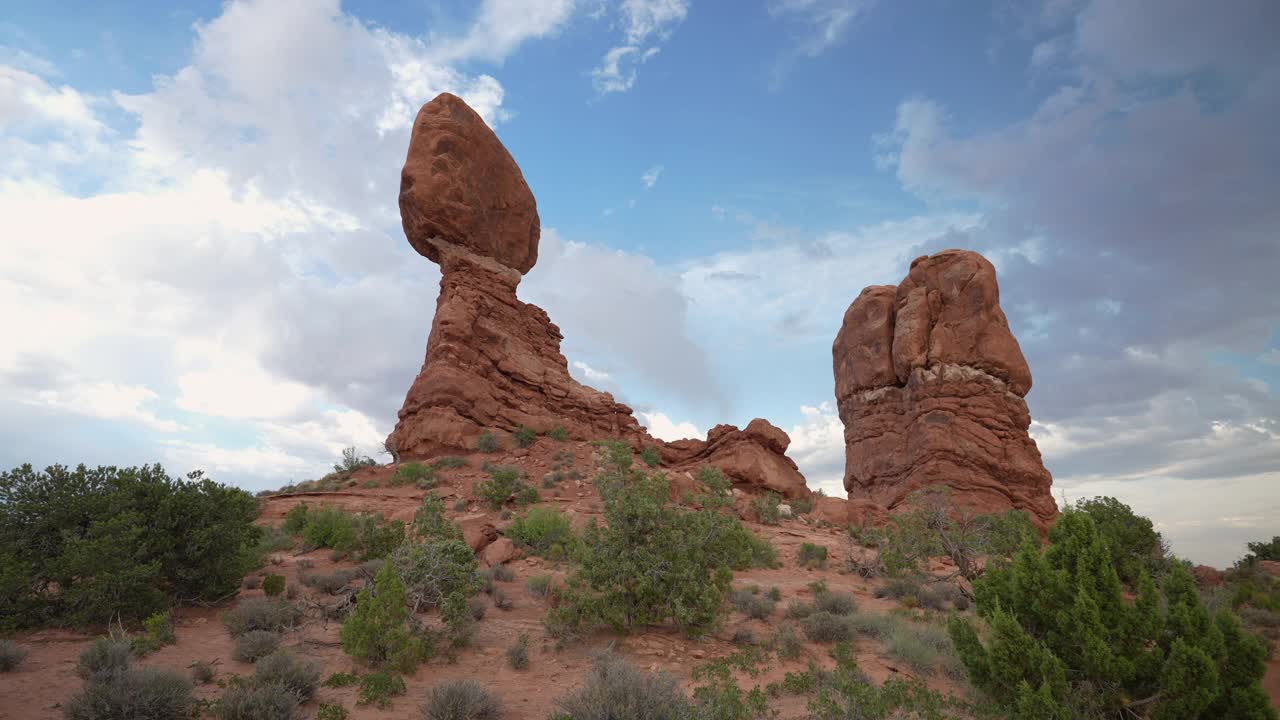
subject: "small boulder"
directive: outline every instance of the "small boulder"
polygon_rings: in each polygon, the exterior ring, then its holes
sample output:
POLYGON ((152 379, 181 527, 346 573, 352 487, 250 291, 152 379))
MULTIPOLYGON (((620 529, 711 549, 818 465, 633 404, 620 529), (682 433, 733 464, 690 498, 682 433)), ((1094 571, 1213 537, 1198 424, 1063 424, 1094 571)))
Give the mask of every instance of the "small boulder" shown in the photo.
POLYGON ((483 564, 490 567, 506 563, 518 557, 519 551, 510 538, 500 537, 485 547, 481 554, 481 560, 483 564))

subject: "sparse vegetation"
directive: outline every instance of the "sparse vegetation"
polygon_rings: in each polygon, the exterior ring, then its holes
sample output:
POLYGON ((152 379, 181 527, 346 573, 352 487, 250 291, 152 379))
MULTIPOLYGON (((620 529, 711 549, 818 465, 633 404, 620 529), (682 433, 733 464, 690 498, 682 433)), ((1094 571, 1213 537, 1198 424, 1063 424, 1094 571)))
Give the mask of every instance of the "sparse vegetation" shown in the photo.
POLYGON ((280 647, 280 636, 276 633, 263 630, 252 630, 238 637, 232 655, 237 661, 253 663, 262 658, 273 653, 280 647))
POLYGON ((390 481, 390 486, 398 486, 411 485, 421 489, 428 489, 435 486, 438 481, 434 468, 420 462, 408 462, 399 466, 390 481))
POLYGON ((81 690, 70 699, 63 709, 66 720, 187 720, 195 717, 195 703, 190 682, 180 675, 171 671, 154 668, 139 669, 126 667, 116 672, 87 679, 81 690))
POLYGON ((528 651, 529 641, 529 637, 527 633, 522 633, 517 638, 507 649, 506 654, 509 665, 516 670, 524 670, 528 668, 529 664, 529 655, 528 651))
POLYGON ((278 685, 261 684, 254 682, 243 682, 229 686, 213 707, 213 716, 219 720, 294 720, 297 716, 298 699, 285 687, 278 685))
POLYGON ((422 713, 423 720, 499 720, 502 716, 502 706, 497 696, 475 681, 467 680, 454 680, 440 683, 428 691, 422 713))
POLYGON ((76 674, 82 679, 88 681, 119 673, 129 668, 133 660, 133 647, 127 640, 104 636, 93 641, 79 655, 76 674))
POLYGON ((0 672, 12 672, 24 661, 28 654, 28 650, 10 640, 0 640, 0 672))
POLYGON ((271 597, 279 595, 284 592, 286 581, 282 575, 274 574, 269 574, 264 578, 262 587, 265 596, 271 597))
POLYGON ((519 477, 519 471, 513 468, 495 467, 489 470, 490 478, 477 485, 475 491, 477 498, 483 502, 490 510, 500 510, 515 491, 519 477))
POLYGON ((311 700, 319 686, 320 676, 318 668, 313 664, 284 651, 278 651, 257 661, 255 669, 255 683, 261 686, 282 686, 294 695, 298 703, 305 703, 311 700))
POLYGON ((557 425, 546 432, 546 436, 558 442, 566 442, 569 438, 569 433, 562 425, 557 425))
POLYGON ((216 673, 214 664, 206 661, 195 661, 190 665, 192 679, 195 684, 207 684, 212 682, 216 673))
POLYGON ((405 535, 404 522, 397 520, 385 522, 380 515, 364 513, 354 514, 327 505, 313 510, 303 502, 288 511, 283 528, 300 533, 307 548, 331 548, 340 554, 353 553, 363 560, 388 556, 403 540, 405 535))
POLYGON ((689 701, 674 678, 664 673, 652 673, 641 671, 615 655, 605 652, 598 654, 582 685, 575 691, 557 701, 562 717, 578 720, 686 720, 692 711, 689 701))
POLYGON ((573 551, 577 540, 568 516, 556 509, 547 507, 534 507, 517 517, 505 531, 505 535, 522 548, 532 554, 553 559, 562 559, 573 551))
POLYGON ((282 599, 250 598, 241 601, 236 607, 225 612, 222 617, 224 624, 232 635, 237 637, 254 630, 261 630, 273 632, 280 632, 291 629, 301 617, 301 610, 294 604, 282 599))
POLYGON ((656 468, 661 462, 661 457, 659 451, 654 447, 650 446, 644 448, 640 454, 641 459, 649 468, 656 468))
POLYGON ((125 621, 139 620, 168 609, 179 601, 216 600, 234 591, 247 571, 261 563, 257 545, 262 531, 254 524, 258 502, 247 492, 208 480, 199 472, 190 473, 185 480, 170 478, 159 465, 125 468, 52 466, 40 472, 26 464, 0 476, 0 632, 38 626, 103 624, 114 618, 125 621))
POLYGON ((479 436, 477 442, 477 451, 484 453, 494 453, 500 449, 500 445, 497 437, 493 432, 485 430, 479 436))
POLYGON ((537 437, 537 433, 532 429, 522 425, 517 427, 513 433, 513 437, 518 447, 523 448, 530 447, 535 441, 537 437))
POLYGON ((360 678, 357 705, 373 705, 384 709, 390 706, 393 698, 405 694, 406 686, 402 677, 398 674, 384 669, 379 671, 367 674, 360 678))
POLYGON ((373 586, 366 586, 357 596, 356 608, 343 623, 339 636, 345 652, 357 660, 376 666, 386 665, 407 673, 434 653, 434 646, 430 637, 410 623, 411 618, 408 594, 392 563, 386 563, 379 572, 373 586))
POLYGON ((314 720, 347 720, 349 716, 348 710, 343 706, 339 704, 320 703, 314 720))
POLYGON ((343 450, 342 455, 342 459, 334 465, 334 473, 339 479, 343 480, 347 479, 358 470, 367 467, 377 467, 377 462, 366 456, 361 456, 355 447, 348 447, 343 450))
POLYGON ((828 549, 824 546, 817 545, 809 542, 805 542, 800 547, 798 559, 801 566, 807 568, 818 569, 822 569, 826 567, 828 554, 828 549))
POLYGON ((745 588, 740 588, 733 591, 731 597, 734 606, 737 611, 753 619, 765 619, 773 614, 776 603, 767 596, 752 592, 745 588))
POLYGON ((765 495, 754 498, 751 502, 751 506, 757 516, 759 523, 767 525, 775 525, 779 524, 781 516, 780 503, 780 497, 773 493, 766 493, 765 495))

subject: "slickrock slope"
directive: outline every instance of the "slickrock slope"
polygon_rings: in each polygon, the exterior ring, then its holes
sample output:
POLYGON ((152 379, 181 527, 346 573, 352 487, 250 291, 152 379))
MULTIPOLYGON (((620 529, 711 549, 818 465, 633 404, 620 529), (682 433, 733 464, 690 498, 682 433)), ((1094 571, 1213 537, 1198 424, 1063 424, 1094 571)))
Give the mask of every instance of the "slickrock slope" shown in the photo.
POLYGON ((644 433, 627 406, 572 379, 560 349, 561 333, 541 308, 519 301, 515 290, 521 278, 536 263, 540 226, 535 200, 514 160, 480 117, 458 97, 444 93, 422 107, 416 119, 401 183, 399 201, 406 238, 418 252, 440 265, 443 277, 424 364, 408 393, 388 443, 407 459, 472 448, 483 429, 512 430, 521 424, 542 432, 561 425, 574 437, 584 439, 607 437, 640 438, 644 433))
POLYGON ((511 431, 522 425, 542 432, 561 425, 575 439, 621 438, 635 447, 657 446, 670 466, 686 469, 706 464, 716 465, 739 486, 770 490, 791 498, 810 494, 794 462, 784 455, 790 441, 786 433, 763 420, 754 420, 744 431, 728 425, 714 427, 706 441, 686 440, 666 446, 643 431, 629 407, 572 379, 560 350, 561 332, 543 309, 520 301, 515 292, 522 276, 536 264, 540 229, 535 199, 515 161, 481 117, 456 96, 444 93, 422 107, 416 119, 402 176, 399 203, 406 237, 418 252, 442 267, 441 290, 422 369, 409 390, 387 444, 407 460, 472 449, 483 430, 511 431))
POLYGON ((1050 492, 1051 478, 1029 433, 1030 417, 1024 398, 1032 386, 1031 372, 1001 310, 994 266, 977 252, 950 250, 913 260, 908 277, 898 286, 868 286, 849 307, 832 348, 838 410, 845 428, 846 462, 844 485, 852 500, 868 498, 892 510, 915 490, 931 485, 949 486, 958 505, 983 512, 1014 508, 1024 509, 1043 527, 1058 514, 1050 492))

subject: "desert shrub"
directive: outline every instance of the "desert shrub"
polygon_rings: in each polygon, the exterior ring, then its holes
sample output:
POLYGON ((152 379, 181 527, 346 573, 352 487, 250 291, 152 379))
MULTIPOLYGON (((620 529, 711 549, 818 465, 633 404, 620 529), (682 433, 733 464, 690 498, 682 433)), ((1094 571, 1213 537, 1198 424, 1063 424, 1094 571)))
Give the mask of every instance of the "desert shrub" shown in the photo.
POLYGON ((358 684, 360 678, 357 674, 342 672, 337 672, 332 674, 322 683, 326 687, 331 687, 336 688, 353 686, 358 684))
POLYGON ((233 636, 238 636, 254 630, 261 630, 279 632, 292 629, 301 617, 301 610, 294 604, 282 599, 249 598, 240 602, 236 607, 225 612, 222 617, 224 624, 233 636))
POLYGON ((690 717, 700 720, 761 720, 775 716, 776 712, 771 713, 765 692, 758 687, 744 693, 733 678, 730 668, 726 664, 714 663, 694 670, 694 677, 701 682, 693 691, 693 700, 690 717))
POLYGON ((444 500, 432 492, 428 492, 424 496, 420 506, 410 527, 414 536, 420 540, 445 539, 463 540, 462 530, 454 523, 444 517, 444 500))
POLYGON ((794 515, 806 514, 811 513, 815 505, 814 495, 809 497, 793 498, 788 501, 794 515))
POLYGON ((617 656, 607 652, 598 654, 581 687, 556 702, 563 715, 574 720, 685 720, 691 713, 690 703, 675 679, 664 673, 653 673, 641 671, 617 656))
POLYGON ((654 447, 650 446, 644 448, 640 454, 641 459, 649 468, 656 468, 661 462, 661 457, 659 451, 654 447))
POLYGON ((527 590, 536 595, 543 598, 551 598, 557 591, 557 587, 552 576, 547 574, 543 574, 530 577, 526 581, 525 586, 527 590))
MULTIPOLYGON (((536 487, 518 482, 516 488, 514 495, 514 500, 517 506, 522 507, 537 504, 540 500, 540 496, 536 487)), ((504 511, 504 515, 507 515, 509 511, 504 511)))
POLYGON ((413 485, 422 489, 427 489, 434 486, 437 481, 434 468, 420 462, 408 462, 399 466, 390 481, 390 485, 395 486, 413 485))
POLYGON ((463 618, 450 616, 449 612, 465 614, 467 601, 479 592, 482 583, 477 573, 478 565, 474 553, 466 543, 458 539, 447 539, 411 543, 401 546, 392 556, 395 573, 403 583, 414 613, 423 607, 443 609, 447 621, 456 622, 463 618))
POLYGON ((253 590, 257 589, 261 587, 262 579, 260 576, 255 575, 245 576, 242 582, 242 586, 246 589, 253 590))
POLYGON ((740 646, 750 646, 756 643, 754 633, 748 628, 740 628, 735 630, 731 638, 732 644, 740 646))
POLYGON ((495 587, 490 593, 491 598, 494 606, 501 610, 507 611, 513 608, 513 603, 503 590, 495 587))
POLYGON ((1168 565, 1163 538, 1154 528, 1150 519, 1135 514, 1130 507, 1112 497, 1096 497, 1076 502, 1073 508, 1087 515, 1093 520, 1100 538, 1107 546, 1118 577, 1128 587, 1135 587, 1144 571, 1155 579, 1163 575, 1168 565))
POLYGON ((410 624, 411 618, 408 593, 395 568, 394 563, 386 563, 379 572, 374 584, 361 590, 357 597, 356 609, 344 620, 339 636, 344 652, 358 660, 376 666, 387 665, 408 673, 420 662, 429 658, 434 651, 431 639, 410 624))
POLYGON ((751 506, 758 518, 760 523, 767 525, 776 525, 780 522, 781 514, 779 496, 773 493, 766 493, 765 495, 754 498, 751 502, 751 506))
POLYGON ((212 708, 213 717, 219 720, 294 720, 297 716, 299 700, 287 687, 279 684, 262 684, 254 682, 243 682, 229 686, 212 708))
POLYGON ((563 442, 569 440, 569 433, 563 426, 557 425, 546 432, 546 436, 559 442, 563 442))
POLYGON ((808 542, 804 542, 800 548, 798 558, 801 567, 821 569, 826 567, 828 554, 828 548, 808 542))
POLYGON ((1159 588, 1145 571, 1140 575, 1135 599, 1127 602, 1106 541, 1089 514, 1069 507, 1049 532, 1050 547, 1043 549, 1028 541, 1010 565, 992 569, 975 584, 978 613, 990 624, 990 634, 983 640, 968 621, 954 614, 949 623, 950 636, 973 684, 997 702, 1019 709, 1015 718, 1068 717, 1071 704, 1086 696, 1099 715, 1116 716, 1135 706, 1158 718, 1276 718, 1259 681, 1266 669, 1266 648, 1242 629, 1236 617, 1224 608, 1212 615, 1200 599, 1193 576, 1177 563, 1159 588))
POLYGON ((500 564, 487 568, 485 572, 496 581, 503 582, 512 582, 515 578, 514 571, 508 566, 500 564))
POLYGON ((356 535, 355 551, 361 560, 384 558, 391 554, 405 540, 405 523, 400 520, 385 521, 380 514, 360 513, 353 518, 356 535))
POLYGON ((296 697, 299 703, 306 703, 313 697, 320 683, 319 669, 312 663, 301 659, 285 651, 278 651, 256 661, 254 682, 259 685, 277 685, 285 687, 296 697))
POLYGON ((0 672, 10 672, 16 669, 24 660, 28 654, 28 650, 10 640, 0 640, 0 672))
POLYGON ((502 716, 502 706, 498 697, 478 683, 471 680, 453 680, 440 683, 429 690, 422 711, 422 720, 499 720, 502 716))
POLYGON ((349 717, 349 712, 345 707, 339 704, 320 703, 314 720, 347 720, 349 717))
POLYGON ((856 600, 851 594, 842 592, 828 591, 817 594, 814 601, 815 609, 819 612, 826 612, 836 615, 850 615, 857 610, 856 600))
POLYGON ((126 669, 86 681, 81 690, 71 698, 64 708, 66 720, 187 720, 195 717, 195 703, 190 682, 175 672, 154 668, 126 669))
POLYGON ((851 627, 856 634, 884 641, 888 639, 896 630, 902 621, 893 615, 887 614, 853 614, 848 619, 851 627))
POLYGON ((77 666, 77 673, 80 678, 89 681, 119 673, 129 668, 133 660, 133 648, 130 642, 122 639, 103 637, 95 640, 80 653, 77 666))
POLYGON ((281 527, 282 531, 290 535, 301 535, 307 524, 310 508, 306 503, 300 502, 289 509, 286 513, 284 521, 281 527))
POLYGON ((816 611, 802 620, 801 626, 807 638, 815 642, 831 642, 846 641, 852 639, 855 635, 853 627, 848 621, 848 617, 824 611, 816 611))
POLYGON ((466 458, 457 456, 445 456, 435 460, 431 466, 435 469, 453 469, 465 467, 468 463, 466 458))
POLYGON ((812 614, 816 609, 813 603, 798 600, 794 600, 789 603, 784 612, 784 616, 788 619, 797 620, 805 618, 812 614))
POLYGON ((270 574, 263 580, 263 591, 266 596, 273 597, 281 594, 284 592, 286 581, 282 575, 274 574, 270 574))
POLYGON ((782 595, 780 588, 777 586, 773 586, 767 591, 766 595, 769 599, 775 602, 781 601, 782 595))
POLYGON ((113 618, 125 621, 138 620, 166 610, 179 601, 215 600, 236 590, 242 577, 261 560, 255 550, 262 531, 255 525, 257 501, 250 493, 210 481, 197 471, 183 480, 170 478, 159 465, 128 468, 51 466, 41 472, 27 465, 0 474, 0 628, 0 632, 34 626, 102 624, 113 618))
POLYGON ((516 485, 519 479, 519 471, 513 468, 496 467, 489 470, 490 478, 476 485, 475 492, 478 498, 491 510, 499 510, 516 490, 516 485))
POLYGON ((735 517, 718 510, 729 505, 727 496, 704 497, 704 511, 693 511, 668 504, 668 483, 662 474, 628 473, 621 470, 603 473, 595 482, 602 495, 606 525, 593 524, 584 531, 579 547, 580 566, 569 578, 562 603, 548 615, 548 625, 558 636, 570 635, 583 625, 607 624, 618 630, 670 621, 693 636, 711 630, 720 619, 734 569, 747 568, 762 555, 756 540, 735 517))
POLYGON ((517 638, 507 649, 506 654, 508 663, 514 670, 522 670, 527 669, 529 662, 529 655, 528 651, 529 641, 529 637, 527 633, 522 633, 517 638))
POLYGON ((778 628, 772 639, 772 644, 782 659, 794 659, 800 656, 803 650, 803 641, 792 625, 786 624, 778 628))
POLYGON ((232 655, 237 661, 253 663, 262 658, 273 653, 280 647, 280 636, 274 632, 263 630, 255 630, 244 633, 238 637, 232 655))
POLYGON ((485 430, 481 433, 477 440, 477 450, 484 453, 493 453, 500 449, 498 438, 493 432, 485 430))
POLYGON ((563 556, 574 547, 576 540, 570 520, 567 515, 556 509, 548 507, 534 507, 517 517, 503 533, 519 546, 532 554, 546 557, 552 554, 553 548, 560 547, 559 554, 563 556))
POLYGON ((731 598, 734 606, 737 611, 753 619, 764 619, 769 617, 775 609, 776 603, 767 596, 754 593, 747 589, 742 588, 732 591, 731 598))
POLYGON ((873 593, 876 598, 887 598, 898 600, 908 597, 919 597, 922 579, 915 575, 903 575, 887 579, 884 584, 876 588, 873 593))
POLYGON ((487 612, 487 606, 483 599, 479 597, 473 597, 468 600, 467 608, 472 620, 478 621, 482 620, 485 616, 487 612))
POLYGON ((374 705, 379 708, 386 708, 390 706, 392 698, 406 693, 406 686, 402 677, 398 674, 384 669, 363 676, 360 680, 359 695, 356 705, 374 705))
POLYGON ((522 425, 517 427, 513 434, 513 439, 520 448, 526 448, 532 445, 535 441, 537 437, 537 433, 532 429, 522 425))
POLYGON ((195 684, 207 684, 213 681, 216 673, 213 664, 205 661, 195 661, 190 665, 192 679, 195 684))
POLYGON ((468 501, 464 498, 459 498, 454 502, 453 509, 456 512, 463 512, 467 510, 469 505, 468 501))
POLYGON ((302 573, 299 578, 303 585, 314 588, 320 591, 331 595, 336 594, 346 588, 354 576, 353 570, 347 569, 340 569, 328 574, 310 573, 302 573))
POLYGON ((947 720, 959 716, 969 716, 969 712, 957 713, 955 704, 916 680, 906 681, 890 677, 880 688, 870 683, 866 676, 857 666, 851 651, 845 645, 838 645, 833 653, 837 660, 836 670, 816 676, 810 687, 816 692, 809 704, 809 717, 813 720, 893 720, 909 718, 913 720, 947 720))
POLYGON ((272 564, 279 564, 282 559, 270 554, 292 549, 295 544, 294 538, 281 527, 262 527, 260 536, 252 551, 252 555, 258 558, 257 566, 264 565, 269 555, 272 564))
POLYGON ((332 548, 337 550, 350 551, 356 548, 357 542, 354 518, 352 514, 336 508, 325 506, 307 512, 305 522, 301 532, 304 543, 310 548, 332 548))
POLYGON ((334 465, 334 472, 340 479, 345 479, 358 470, 367 467, 373 467, 377 466, 377 462, 366 456, 361 456, 355 447, 348 447, 343 450, 342 455, 342 459, 334 465))
POLYGON ((144 633, 133 638, 131 642, 135 654, 141 656, 157 650, 162 647, 176 642, 175 630, 171 613, 166 610, 149 616, 143 623, 144 633))

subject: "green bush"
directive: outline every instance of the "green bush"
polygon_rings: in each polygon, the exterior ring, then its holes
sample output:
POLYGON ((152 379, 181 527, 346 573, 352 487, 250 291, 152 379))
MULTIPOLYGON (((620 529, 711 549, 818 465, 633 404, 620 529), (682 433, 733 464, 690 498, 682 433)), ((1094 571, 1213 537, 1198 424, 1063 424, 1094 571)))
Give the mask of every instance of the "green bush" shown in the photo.
POLYGON ((349 712, 345 707, 339 704, 333 704, 321 703, 316 713, 315 720, 347 720, 349 717, 349 712))
POLYGON ((420 462, 408 462, 399 466, 390 481, 390 485, 397 486, 412 485, 421 489, 427 489, 434 486, 438 481, 433 468, 420 462))
POLYGON ((817 545, 813 543, 806 542, 801 545, 799 552, 799 562, 802 567, 820 569, 826 567, 828 554, 828 549, 824 546, 817 545))
POLYGON ((320 682, 319 669, 312 663, 303 660, 285 651, 278 651, 257 661, 255 669, 255 683, 261 686, 279 685, 289 690, 297 699, 300 704, 310 701, 315 694, 320 682))
POLYGON ((502 716, 502 705, 497 696, 475 681, 469 680, 453 680, 443 682, 433 687, 428 691, 422 713, 423 720, 499 720, 502 716))
POLYGON ((1274 536, 1270 541, 1266 541, 1250 542, 1246 544, 1250 554, 1245 559, 1249 561, 1263 560, 1274 561, 1280 561, 1280 536, 1274 536))
POLYGON ((357 538, 354 517, 351 513, 329 506, 325 506, 318 509, 309 511, 302 531, 302 537, 305 544, 311 548, 331 548, 348 552, 357 549, 357 538))
POLYGON ((410 624, 411 616, 407 591, 392 563, 385 563, 379 572, 373 585, 365 587, 357 596, 356 609, 345 619, 339 634, 344 652, 357 660, 376 666, 386 665, 407 673, 434 653, 431 639, 410 624))
POLYGON ((24 661, 28 654, 28 650, 10 640, 0 640, 0 672, 10 672, 14 670, 24 661))
POLYGON ((517 517, 503 533, 519 546, 534 555, 546 557, 551 556, 553 548, 559 547, 561 554, 571 551, 575 547, 576 539, 569 517, 557 509, 547 507, 534 507, 517 517))
POLYGON ((177 642, 171 612, 163 611, 150 616, 143 622, 144 634, 133 638, 132 644, 135 655, 143 656, 162 647, 177 642))
POLYGON ((513 468, 497 467, 489 470, 490 478, 476 486, 475 491, 478 498, 491 510, 499 510, 514 493, 519 477, 519 471, 513 468))
POLYGON ((205 661, 194 661, 191 665, 191 674, 193 682, 197 684, 207 684, 211 682, 215 676, 215 669, 213 664, 205 661))
POLYGON ((102 637, 95 640, 80 653, 77 666, 77 673, 80 678, 89 681, 119 673, 129 668, 134 657, 132 644, 126 640, 102 637))
POLYGON ((799 635, 791 624, 780 626, 772 639, 772 644, 782 659, 794 659, 800 656, 803 650, 803 642, 799 635))
POLYGON ((367 674, 361 678, 357 705, 374 705, 379 708, 388 708, 391 704, 392 698, 406 693, 406 686, 402 677, 398 674, 384 669, 379 671, 367 674))
POLYGON ((367 467, 373 467, 377 466, 377 462, 366 456, 360 456, 355 446, 343 449, 341 461, 333 466, 335 474, 341 479, 345 480, 358 470, 367 467))
MULTIPOLYGON (((414 612, 422 608, 440 608, 448 612, 465 612, 467 600, 478 593, 481 586, 475 554, 463 540, 448 539, 410 543, 401 546, 391 558, 395 573, 406 589, 408 601, 414 612)), ((462 618, 445 617, 455 623, 462 618)))
POLYGON ((1 632, 36 626, 105 624, 109 619, 138 620, 167 609, 180 600, 216 600, 234 591, 259 560, 255 550, 262 531, 256 526, 257 500, 248 492, 212 482, 196 471, 183 480, 171 479, 159 465, 128 468, 51 466, 40 473, 26 465, 0 474, 0 628, 1 632))
POLYGON ((66 720, 187 720, 196 717, 196 707, 190 682, 175 672, 154 668, 126 669, 86 681, 81 691, 72 697, 63 709, 66 720))
POLYGON ((268 574, 264 580, 262 588, 265 595, 269 597, 277 596, 283 593, 285 588, 286 583, 285 579, 282 575, 274 574, 268 574))
MULTIPOLYGON (((607 624, 619 630, 670 621, 693 636, 711 630, 721 618, 734 569, 744 569, 761 558, 758 542, 735 517, 717 510, 728 505, 727 498, 707 496, 703 501, 704 511, 693 511, 669 505, 666 477, 618 470, 604 472, 595 482, 602 495, 606 525, 593 524, 584 531, 579 547, 580 566, 569 579, 562 604, 550 612, 547 626, 560 636, 571 635, 584 625, 607 624)), ((619 453, 618 466, 625 460, 619 453)))
POLYGON ((532 445, 535 441, 537 437, 537 433, 533 429, 523 426, 518 426, 513 433, 513 437, 517 445, 521 448, 526 448, 532 445))
POLYGON ((651 468, 656 468, 661 462, 661 457, 659 451, 654 447, 650 446, 644 448, 640 454, 641 459, 645 464, 651 468))
POLYGON ((849 593, 830 591, 817 594, 814 601, 815 611, 826 612, 836 615, 849 615, 857 611, 856 599, 849 593))
POLYGON ((1107 546, 1119 579, 1128 587, 1135 589, 1143 571, 1155 578, 1162 576, 1168 565, 1162 536, 1154 529, 1151 520, 1134 513, 1130 507, 1112 497, 1096 497, 1076 502, 1073 508, 1087 515, 1093 520, 1100 538, 1107 546))
MULTIPOLYGON (((917 680, 904 681, 897 678, 890 678, 880 687, 871 684, 854 662, 851 651, 845 645, 837 645, 834 654, 838 660, 835 672, 825 673, 811 686, 816 692, 808 707, 810 720, 886 720, 904 718, 915 720, 950 720, 955 717, 970 716, 972 711, 946 699, 917 680)), ((988 714, 979 717, 1004 717, 1005 713, 991 715, 998 709, 988 709, 988 714)))
POLYGON ((1099 715, 1117 716, 1136 708, 1156 718, 1276 718, 1260 682, 1266 668, 1266 648, 1242 629, 1236 617, 1225 608, 1212 615, 1202 602, 1189 571, 1177 563, 1158 590, 1148 573, 1140 573, 1135 600, 1127 602, 1106 541, 1089 514, 1069 507, 1049 532, 1050 546, 1042 551, 1036 543, 1026 542, 1011 565, 990 570, 975 586, 978 612, 991 626, 984 642, 969 622, 954 614, 949 625, 951 638, 973 684, 996 701, 1016 710, 1015 718, 1071 718, 1072 708, 1086 702, 1099 715))
POLYGON ((477 450, 484 453, 492 453, 498 451, 500 447, 498 439, 495 434, 490 431, 483 431, 479 436, 477 442, 477 450))
POLYGON ((411 527, 412 533, 418 540, 450 539, 463 540, 463 534, 456 524, 446 519, 444 514, 445 510, 444 501, 433 492, 428 492, 424 496, 411 527))
POLYGON ((273 653, 280 647, 280 636, 276 633, 264 630, 255 630, 244 633, 237 638, 232 655, 236 661, 253 663, 262 658, 273 653))
POLYGON ((516 670, 524 670, 528 668, 529 662, 528 646, 529 644, 529 637, 527 633, 522 633, 517 638, 507 649, 506 654, 509 666, 516 670))
POLYGON ((815 505, 814 495, 808 497, 794 498, 789 500, 789 505, 794 515, 801 515, 811 513, 815 505))
POLYGON ((298 699, 288 688, 277 684, 259 684, 251 682, 231 685, 216 702, 212 709, 214 718, 218 720, 294 720, 298 714, 298 699))
POLYGON ((454 469, 464 467, 468 464, 467 458, 456 456, 445 456, 435 460, 431 465, 433 469, 454 469))
POLYGON ((664 673, 652 673, 641 671, 617 656, 606 652, 597 655, 582 685, 575 691, 557 701, 561 716, 578 720, 684 720, 692 715, 692 707, 675 679, 664 673))
POLYGON ((734 606, 737 611, 753 619, 765 619, 772 615, 777 603, 765 595, 761 595, 744 588, 733 590, 731 597, 734 606))
POLYGON ((544 574, 530 577, 526 582, 525 587, 532 593, 540 597, 549 598, 558 592, 557 587, 551 575, 544 574))
POLYGON ((815 642, 835 642, 851 640, 855 635, 854 628, 847 616, 824 611, 816 611, 803 619, 801 626, 807 638, 815 642))
POLYGON ((340 569, 328 574, 302 572, 299 578, 302 584, 308 587, 312 587, 327 594, 334 595, 345 589, 355 575, 351 569, 340 569))
POLYGON ((569 433, 563 426, 558 425, 546 432, 546 436, 559 442, 563 442, 569 440, 569 433))
POLYGON ((300 502, 290 508, 286 513, 284 521, 281 527, 282 531, 290 535, 298 536, 302 534, 307 524, 310 508, 305 502, 300 502))
POLYGON ((294 604, 282 599, 249 598, 242 601, 234 608, 224 613, 222 617, 224 624, 232 635, 237 637, 250 631, 259 630, 282 632, 293 628, 301 617, 301 610, 294 604))
POLYGON ((751 507, 755 512, 761 524, 770 525, 778 525, 781 517, 780 500, 779 496, 773 493, 766 493, 765 495, 754 498, 751 502, 751 507))
POLYGON ((514 496, 514 500, 517 506, 524 507, 538 503, 540 500, 540 495, 535 487, 518 483, 514 496))

